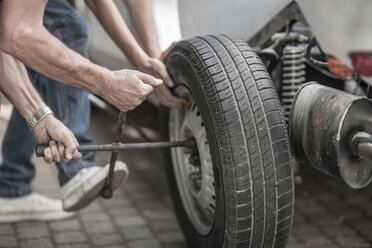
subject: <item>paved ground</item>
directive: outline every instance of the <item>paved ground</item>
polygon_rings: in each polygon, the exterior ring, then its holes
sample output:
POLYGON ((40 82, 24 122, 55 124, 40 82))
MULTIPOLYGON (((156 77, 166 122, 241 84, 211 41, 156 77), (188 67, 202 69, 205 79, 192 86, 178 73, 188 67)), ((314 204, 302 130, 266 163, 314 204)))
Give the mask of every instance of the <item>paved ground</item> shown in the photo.
MULTIPOLYGON (((178 248, 187 247, 172 209, 163 170, 162 157, 158 152, 123 153, 119 156, 130 166, 131 173, 127 185, 117 190, 112 200, 98 200, 88 207, 77 214, 76 218, 59 222, 0 224, 0 247, 24 247, 41 248, 45 247, 72 248, 99 247, 111 248, 116 247, 139 248, 178 248)), ((296 196, 296 211, 293 230, 287 247, 299 248, 304 247, 326 248, 337 247, 372 247, 372 187, 358 191, 351 190, 340 183, 309 168, 302 168, 303 181, 302 185, 297 187, 296 196)), ((56 171, 54 167, 42 163, 40 159, 35 159, 37 166, 37 176, 33 184, 35 189, 52 197, 59 197, 59 189, 56 180, 56 171)), ((114 134, 116 120, 100 112, 95 111, 90 132, 99 143, 110 143, 114 134)), ((6 105, 2 110, 0 128, 0 133, 4 132, 4 124, 9 116, 10 108, 6 105)), ((127 128, 125 134, 125 140, 139 140, 132 128, 127 128)), ((109 154, 101 153, 97 159, 99 163, 104 164, 109 160, 109 154)), ((156 133, 149 131, 149 135, 156 138, 156 133)), ((140 121, 147 116, 140 113, 140 121)))

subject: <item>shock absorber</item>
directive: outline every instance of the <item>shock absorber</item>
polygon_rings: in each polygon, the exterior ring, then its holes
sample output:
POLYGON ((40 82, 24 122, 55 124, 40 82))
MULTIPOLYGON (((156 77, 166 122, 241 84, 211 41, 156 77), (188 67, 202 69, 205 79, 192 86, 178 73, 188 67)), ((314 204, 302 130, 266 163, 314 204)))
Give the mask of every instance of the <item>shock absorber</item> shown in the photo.
POLYGON ((282 77, 281 100, 284 114, 287 125, 289 119, 291 108, 292 103, 297 91, 305 81, 305 55, 304 51, 300 48, 296 46, 292 45, 286 45, 283 50, 283 58, 282 77))

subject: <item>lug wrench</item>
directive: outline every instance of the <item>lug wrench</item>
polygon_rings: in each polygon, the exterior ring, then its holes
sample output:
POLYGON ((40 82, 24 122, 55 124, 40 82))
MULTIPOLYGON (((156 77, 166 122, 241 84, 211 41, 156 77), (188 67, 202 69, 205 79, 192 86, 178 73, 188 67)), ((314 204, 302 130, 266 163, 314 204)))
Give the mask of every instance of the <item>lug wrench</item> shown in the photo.
MULTIPOLYGON (((120 143, 120 138, 125 125, 126 116, 126 112, 120 112, 118 120, 118 123, 113 143, 111 144, 98 145, 84 146, 78 146, 78 152, 100 151, 112 151, 110 162, 109 173, 105 181, 104 186, 101 192, 101 196, 104 198, 111 198, 113 193, 112 186, 113 177, 115 164, 117 159, 118 152, 122 150, 141 149, 156 149, 160 148, 183 147, 187 147, 193 149, 196 147, 195 141, 191 138, 186 140, 180 141, 163 141, 153 142, 131 143, 124 144, 120 143)), ((44 154, 44 150, 49 146, 40 144, 36 146, 36 156, 41 158, 44 154)))
MULTIPOLYGON (((102 189, 101 194, 102 197, 107 199, 112 197, 113 192, 112 185, 114 171, 115 165, 117 159, 118 151, 113 151, 111 154, 110 164, 109 169, 109 173, 105 181, 104 185, 102 189)), ((127 113, 125 112, 120 112, 119 116, 118 121, 116 132, 114 139, 113 145, 115 145, 119 143, 120 142, 120 138, 125 125, 125 122, 127 113)))

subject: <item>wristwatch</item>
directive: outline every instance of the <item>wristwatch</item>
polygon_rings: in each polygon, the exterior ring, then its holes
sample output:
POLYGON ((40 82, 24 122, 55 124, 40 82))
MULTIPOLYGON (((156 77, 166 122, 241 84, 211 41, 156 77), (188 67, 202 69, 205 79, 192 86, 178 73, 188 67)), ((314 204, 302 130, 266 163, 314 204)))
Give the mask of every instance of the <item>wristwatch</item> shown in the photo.
POLYGON ((45 106, 33 116, 32 117, 28 122, 28 126, 31 130, 32 131, 39 122, 48 115, 50 114, 54 115, 53 111, 47 106, 45 106))

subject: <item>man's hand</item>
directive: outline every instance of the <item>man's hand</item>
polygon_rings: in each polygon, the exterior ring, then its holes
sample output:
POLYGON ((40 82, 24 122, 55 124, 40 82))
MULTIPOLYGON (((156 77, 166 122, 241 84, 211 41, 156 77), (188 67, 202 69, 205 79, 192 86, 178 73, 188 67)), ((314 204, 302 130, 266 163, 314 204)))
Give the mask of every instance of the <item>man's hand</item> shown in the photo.
POLYGON ((101 96, 120 110, 125 112, 133 109, 139 105, 145 100, 147 96, 153 92, 154 88, 158 87, 162 85, 163 81, 154 77, 138 71, 124 69, 126 70, 114 71, 110 81, 109 80, 101 90, 101 96))
POLYGON ((163 62, 161 60, 152 58, 148 58, 148 60, 145 67, 139 68, 139 69, 144 72, 148 73, 159 78, 163 79, 164 83, 164 84, 154 89, 154 91, 157 97, 161 104, 165 106, 170 107, 182 108, 182 107, 186 102, 185 100, 177 97, 173 95, 169 88, 169 87, 173 87, 173 82, 170 77, 163 62))
POLYGON ((44 152, 44 159, 47 163, 58 162, 62 161, 67 162, 72 159, 76 161, 80 161, 82 157, 82 153, 78 152, 77 148, 79 144, 74 135, 63 123, 58 120, 52 115, 48 115, 38 123, 35 127, 33 131, 36 139, 36 144, 48 144, 49 146, 44 152))
POLYGON ((169 53, 172 49, 175 44, 174 42, 171 46, 164 51, 159 59, 152 58, 148 58, 145 63, 139 66, 139 70, 150 74, 163 80, 165 84, 162 85, 154 90, 157 97, 161 104, 165 106, 170 107, 182 108, 186 103, 186 99, 179 98, 173 95, 169 88, 174 86, 174 84, 169 75, 166 68, 164 62, 169 53))

